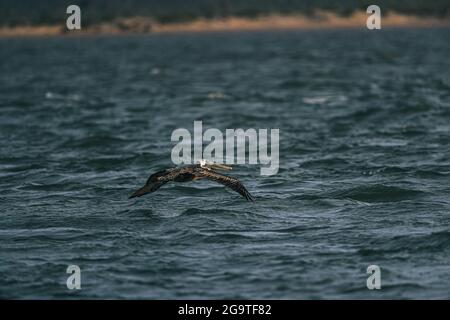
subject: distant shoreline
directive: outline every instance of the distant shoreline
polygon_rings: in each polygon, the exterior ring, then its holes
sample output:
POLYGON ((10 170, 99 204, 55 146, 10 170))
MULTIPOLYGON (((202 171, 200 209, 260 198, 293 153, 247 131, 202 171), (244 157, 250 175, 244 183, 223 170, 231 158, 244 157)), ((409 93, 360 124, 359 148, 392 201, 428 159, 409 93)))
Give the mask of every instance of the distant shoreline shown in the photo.
MULTIPOLYGON (((232 17, 220 19, 207 19, 201 18, 188 22, 180 22, 165 24, 159 23, 150 18, 144 17, 120 18, 110 22, 101 23, 84 27, 80 30, 68 31, 65 25, 44 25, 28 26, 0 27, 0 37, 35 36, 78 35, 139 34, 194 32, 244 31, 271 30, 286 30, 348 28, 366 28, 367 13, 361 11, 355 12, 351 16, 343 17, 334 13, 320 11, 313 16, 297 15, 271 15, 254 18, 240 17, 232 17)), ((421 17, 396 13, 382 14, 381 27, 425 27, 450 26, 450 18, 443 19, 430 17, 421 17)))

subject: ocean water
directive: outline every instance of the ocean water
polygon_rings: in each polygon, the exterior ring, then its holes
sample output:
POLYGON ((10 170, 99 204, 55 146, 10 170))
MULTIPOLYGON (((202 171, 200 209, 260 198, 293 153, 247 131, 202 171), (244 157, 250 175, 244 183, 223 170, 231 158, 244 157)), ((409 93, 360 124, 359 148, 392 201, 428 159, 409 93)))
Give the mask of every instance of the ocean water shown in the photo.
POLYGON ((337 30, 98 37, 0 38, 0 297, 16 299, 86 299, 117 298, 159 299, 232 298, 311 299, 385 299, 450 298, 450 28, 423 29, 337 30), (203 120, 203 128, 278 128, 280 132, 280 170, 276 176, 261 176, 259 165, 237 165, 232 172, 256 198, 254 204, 210 181, 169 185, 145 197, 128 200, 128 196, 145 182, 150 173, 173 166, 170 155, 174 143, 170 139, 175 128, 192 129, 194 120, 203 120), (78 265, 81 270, 81 290, 69 290, 66 285, 68 265, 78 265), (381 270, 381 290, 367 290, 367 266, 378 265, 381 270))

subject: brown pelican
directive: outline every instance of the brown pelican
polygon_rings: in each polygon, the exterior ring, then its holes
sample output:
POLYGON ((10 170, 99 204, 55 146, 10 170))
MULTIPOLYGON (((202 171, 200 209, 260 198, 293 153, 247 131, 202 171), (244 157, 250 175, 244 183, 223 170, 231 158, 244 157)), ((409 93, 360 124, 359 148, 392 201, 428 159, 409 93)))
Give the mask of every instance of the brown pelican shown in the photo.
POLYGON ((166 183, 171 181, 180 182, 185 182, 203 179, 208 179, 224 185, 243 196, 249 201, 254 201, 251 195, 237 178, 220 174, 212 170, 231 170, 232 168, 223 164, 211 163, 202 160, 197 164, 191 165, 159 171, 151 175, 144 186, 133 193, 129 198, 139 197, 157 190, 166 183))

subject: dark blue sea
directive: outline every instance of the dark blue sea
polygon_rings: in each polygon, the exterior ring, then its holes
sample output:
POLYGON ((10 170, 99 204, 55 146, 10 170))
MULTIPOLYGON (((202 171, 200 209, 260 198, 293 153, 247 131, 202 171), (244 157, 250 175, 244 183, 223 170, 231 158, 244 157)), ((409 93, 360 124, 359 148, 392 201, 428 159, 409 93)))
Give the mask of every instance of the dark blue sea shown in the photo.
POLYGON ((12 299, 198 299, 350 299, 450 299, 450 28, 426 28, 420 29, 343 30, 162 34, 135 36, 78 36, 0 39, 0 297, 12 299), (202 120, 204 128, 278 128, 280 132, 280 171, 274 176, 261 176, 259 165, 236 165, 231 173, 243 183, 256 200, 253 204, 220 185, 207 181, 167 184, 156 192, 130 201, 127 197, 155 171, 174 166, 171 160, 171 132, 178 128, 192 129, 194 120, 202 120), (68 265, 78 265, 81 271, 81 290, 69 290, 66 285, 68 265), (369 290, 366 285, 369 265, 379 265, 381 272, 381 289, 369 290))

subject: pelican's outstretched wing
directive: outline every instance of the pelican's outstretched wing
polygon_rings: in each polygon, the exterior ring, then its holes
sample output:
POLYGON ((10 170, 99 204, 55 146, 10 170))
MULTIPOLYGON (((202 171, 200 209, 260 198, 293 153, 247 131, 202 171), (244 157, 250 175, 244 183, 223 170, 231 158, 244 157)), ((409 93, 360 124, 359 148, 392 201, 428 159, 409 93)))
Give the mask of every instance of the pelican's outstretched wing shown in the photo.
POLYGON ((150 176, 143 187, 135 191, 129 198, 139 197, 157 190, 162 186, 167 183, 171 181, 179 182, 190 181, 194 178, 193 170, 196 166, 191 166, 162 170, 155 173, 150 176))
POLYGON ((175 169, 168 169, 159 171, 151 175, 147 180, 147 181, 143 187, 135 191, 129 198, 129 199, 142 196, 150 192, 154 192, 160 188, 168 182, 176 180, 185 175, 189 174, 189 168, 177 168, 175 169))
POLYGON ((226 186, 243 196, 246 200, 251 201, 255 201, 251 195, 238 179, 228 176, 220 174, 211 170, 205 169, 201 169, 196 171, 197 174, 204 178, 217 182, 226 186))

